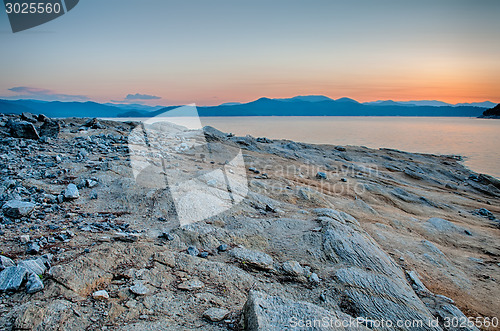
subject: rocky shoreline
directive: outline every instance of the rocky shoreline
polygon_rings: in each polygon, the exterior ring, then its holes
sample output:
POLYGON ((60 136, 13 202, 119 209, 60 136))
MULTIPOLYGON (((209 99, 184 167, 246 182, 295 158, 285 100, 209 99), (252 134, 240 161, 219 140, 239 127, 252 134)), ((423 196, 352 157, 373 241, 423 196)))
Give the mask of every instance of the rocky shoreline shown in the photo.
MULTIPOLYGON (((490 176, 475 173, 461 165, 459 157, 417 154, 393 150, 348 146, 314 145, 282 140, 233 136, 208 127, 202 131, 207 144, 191 147, 187 144, 193 132, 179 127, 157 128, 169 138, 170 152, 160 156, 164 163, 148 176, 134 175, 131 136, 141 123, 75 118, 57 120, 25 113, 20 116, 0 115, 0 203, 1 207, 0 320, 1 330, 36 329, 89 330, 268 330, 286 329, 309 330, 476 330, 476 326, 447 327, 446 320, 465 318, 500 318, 500 220, 500 181, 490 176), (189 224, 179 223, 179 202, 172 198, 175 188, 159 185, 158 174, 171 173, 180 178, 203 175, 214 169, 231 165, 230 159, 240 151, 243 158, 248 189, 238 204, 236 191, 214 177, 206 182, 211 188, 230 191, 232 206, 223 212, 189 224), (423 322, 424 326, 398 326, 376 325, 381 320, 423 322), (307 325, 317 320, 346 322, 307 325)), ((187 210, 203 201, 193 198, 183 201, 187 210)))

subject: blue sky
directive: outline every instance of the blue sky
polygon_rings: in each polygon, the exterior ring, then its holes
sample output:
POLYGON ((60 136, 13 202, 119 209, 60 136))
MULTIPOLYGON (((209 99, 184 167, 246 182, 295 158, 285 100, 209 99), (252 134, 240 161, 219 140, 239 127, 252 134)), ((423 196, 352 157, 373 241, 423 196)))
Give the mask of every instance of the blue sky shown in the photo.
POLYGON ((288 97, 301 94, 322 94, 335 98, 346 96, 362 101, 381 99, 407 100, 414 99, 437 99, 449 102, 500 101, 500 19, 500 1, 465 1, 457 0, 435 1, 248 1, 82 0, 72 11, 57 19, 41 26, 15 34, 11 32, 6 13, 0 12, 0 35, 2 46, 0 66, 0 96, 11 97, 15 96, 99 101, 120 100, 131 102, 127 95, 146 95, 145 99, 136 99, 132 101, 163 105, 195 103, 202 105, 217 104, 230 101, 249 101, 262 96, 275 97, 288 97))

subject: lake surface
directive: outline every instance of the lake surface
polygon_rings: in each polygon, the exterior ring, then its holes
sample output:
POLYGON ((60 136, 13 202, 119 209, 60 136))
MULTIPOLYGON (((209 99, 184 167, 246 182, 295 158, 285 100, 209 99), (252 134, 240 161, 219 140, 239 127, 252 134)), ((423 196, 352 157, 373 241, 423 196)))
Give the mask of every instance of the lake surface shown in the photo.
MULTIPOLYGON (((224 132, 231 132, 237 135, 242 136, 249 134, 256 137, 278 138, 310 143, 340 145, 359 145, 374 148, 392 148, 411 152, 462 155, 465 159, 464 164, 476 172, 490 174, 500 179, 500 120, 456 117, 327 117, 203 117, 200 122, 203 126, 210 125, 224 132)), ((119 120, 132 120, 128 118, 119 120)))
POLYGON ((461 155, 465 157, 465 165, 476 172, 489 174, 500 178, 500 120, 470 118, 414 117, 221 117, 201 118, 202 125, 210 125, 224 132, 231 132, 237 135, 244 135, 249 134, 256 137, 281 138, 310 143, 341 145, 359 145, 374 148, 392 148, 412 152, 461 155))

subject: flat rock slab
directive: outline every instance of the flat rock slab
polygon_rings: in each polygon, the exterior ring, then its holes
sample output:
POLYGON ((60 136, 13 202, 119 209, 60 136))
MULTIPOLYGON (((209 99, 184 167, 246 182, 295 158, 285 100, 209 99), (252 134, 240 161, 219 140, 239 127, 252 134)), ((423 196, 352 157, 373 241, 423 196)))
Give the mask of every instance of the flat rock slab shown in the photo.
POLYGON ((28 276, 28 271, 25 267, 17 266, 15 267, 9 267, 0 272, 0 292, 11 291, 17 291, 28 276))
POLYGON ((329 311, 321 307, 311 303, 300 301, 295 301, 275 296, 269 296, 264 293, 256 291, 251 291, 243 309, 243 318, 245 325, 245 330, 252 331, 293 330, 369 330, 362 325, 354 324, 356 326, 350 327, 348 323, 355 319, 348 315, 338 311, 329 311))
POLYGON ((220 308, 210 308, 203 313, 203 317, 213 322, 218 322, 223 320, 229 313, 230 312, 226 309, 220 308))
POLYGON ((257 268, 266 270, 270 270, 274 269, 273 264, 273 259, 268 255, 262 252, 255 251, 243 248, 235 248, 230 251, 230 255, 235 258, 240 262, 257 268))
POLYGON ((35 206, 35 204, 18 200, 10 200, 4 204, 2 208, 5 215, 12 218, 19 218, 27 216, 34 210, 35 206))
POLYGON ((130 286, 130 291, 135 294, 138 295, 142 296, 143 295, 147 295, 150 291, 146 286, 141 283, 138 283, 131 287, 130 286))
POLYGON ((204 283, 199 280, 188 280, 190 281, 186 281, 178 285, 178 289, 189 291, 192 291, 200 289, 204 287, 204 283))

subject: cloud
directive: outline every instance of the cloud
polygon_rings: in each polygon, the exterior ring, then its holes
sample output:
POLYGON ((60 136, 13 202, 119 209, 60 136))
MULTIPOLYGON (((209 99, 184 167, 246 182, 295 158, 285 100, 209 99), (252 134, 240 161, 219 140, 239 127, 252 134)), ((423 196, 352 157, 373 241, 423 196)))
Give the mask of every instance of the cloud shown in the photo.
POLYGON ((152 95, 142 94, 137 93, 135 94, 128 94, 125 98, 124 100, 128 101, 137 100, 157 100, 162 98, 157 96, 152 95))
POLYGON ((86 101, 90 100, 89 97, 83 95, 79 95, 61 94, 51 90, 42 88, 32 87, 21 86, 17 87, 12 87, 7 90, 16 93, 16 95, 1 97, 0 98, 12 100, 23 99, 34 99, 44 101, 86 101))

